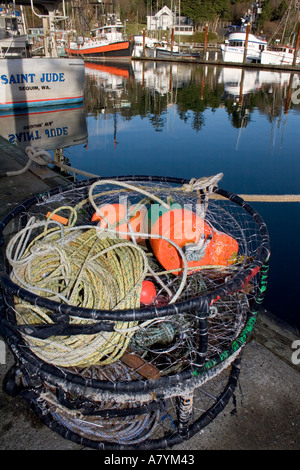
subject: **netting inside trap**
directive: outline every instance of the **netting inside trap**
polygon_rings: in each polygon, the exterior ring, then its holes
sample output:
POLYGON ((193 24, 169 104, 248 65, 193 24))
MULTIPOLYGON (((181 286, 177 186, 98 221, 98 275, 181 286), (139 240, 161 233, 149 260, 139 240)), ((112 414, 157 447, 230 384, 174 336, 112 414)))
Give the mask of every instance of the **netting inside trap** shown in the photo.
POLYGON ((213 421, 226 406, 234 394, 240 371, 240 357, 228 366, 223 368, 191 392, 184 395, 152 400, 148 402, 136 402, 127 403, 125 399, 123 403, 111 401, 91 401, 86 394, 76 396, 70 392, 66 393, 54 386, 45 385, 34 389, 27 389, 23 395, 30 401, 34 409, 45 424, 64 437, 82 445, 97 449, 113 450, 142 449, 163 449, 179 444, 202 430, 213 421))
MULTIPOLYGON (((7 273, 1 281, 7 307, 5 322, 17 358, 22 363, 25 387, 34 387, 31 378, 35 374, 46 391, 37 406, 49 408, 52 421, 89 440, 122 445, 140 445, 156 433, 170 403, 176 404, 177 413, 181 397, 190 397, 217 373, 219 364, 231 365, 251 332, 257 308, 263 297, 269 252, 268 234, 264 223, 252 208, 236 197, 216 188, 208 199, 206 191, 198 191, 174 180, 143 178, 112 181, 82 182, 37 198, 20 207, 3 225, 12 232, 5 242, 5 262, 7 273), (133 439, 126 440, 118 423, 110 428, 114 437, 102 434, 104 423, 82 418, 80 407, 75 414, 54 401, 53 388, 71 396, 71 401, 85 396, 93 410, 120 409, 132 417, 136 408, 149 407, 150 413, 138 412, 126 429, 133 439), (147 279, 155 289, 145 303, 143 288, 147 279), (153 395, 162 402, 160 407, 153 409, 153 395), (171 213, 166 230, 161 223, 171 213), (184 224, 187 220, 190 225, 186 232, 184 224), (179 237, 176 232, 181 227, 179 237)), ((194 407, 193 399, 187 420, 191 423, 194 407)), ((184 427, 182 413, 175 430, 184 427)), ((173 435, 169 428, 165 434, 173 435)))

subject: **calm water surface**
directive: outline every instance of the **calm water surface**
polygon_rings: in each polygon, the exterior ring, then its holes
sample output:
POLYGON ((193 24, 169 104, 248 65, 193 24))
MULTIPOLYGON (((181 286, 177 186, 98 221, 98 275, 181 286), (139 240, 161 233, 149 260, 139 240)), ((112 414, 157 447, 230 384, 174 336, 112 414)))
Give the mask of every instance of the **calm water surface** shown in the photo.
MULTIPOLYGON (((102 176, 125 175, 161 175, 188 178, 208 176, 222 172, 224 176, 218 186, 234 193, 247 194, 300 194, 299 126, 300 122, 300 74, 279 73, 235 68, 142 62, 134 61, 131 67, 89 64, 86 68, 85 101, 83 109, 58 112, 51 122, 57 119, 56 133, 48 133, 48 140, 39 144, 49 149, 63 148, 64 158, 74 167, 102 176)), ((250 203, 257 208, 267 224, 271 240, 271 257, 268 289, 264 304, 265 308, 287 322, 300 328, 299 276, 300 272, 299 236, 300 228, 300 203, 250 203)))

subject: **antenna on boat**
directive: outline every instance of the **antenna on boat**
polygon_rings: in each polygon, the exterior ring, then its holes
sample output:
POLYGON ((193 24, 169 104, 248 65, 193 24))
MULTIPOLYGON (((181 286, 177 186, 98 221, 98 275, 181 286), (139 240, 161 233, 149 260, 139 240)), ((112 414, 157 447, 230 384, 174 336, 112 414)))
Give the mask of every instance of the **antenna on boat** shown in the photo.
POLYGON ((23 5, 20 5, 20 8, 22 20, 24 32, 24 34, 27 34, 27 25, 25 16, 23 8, 23 5))

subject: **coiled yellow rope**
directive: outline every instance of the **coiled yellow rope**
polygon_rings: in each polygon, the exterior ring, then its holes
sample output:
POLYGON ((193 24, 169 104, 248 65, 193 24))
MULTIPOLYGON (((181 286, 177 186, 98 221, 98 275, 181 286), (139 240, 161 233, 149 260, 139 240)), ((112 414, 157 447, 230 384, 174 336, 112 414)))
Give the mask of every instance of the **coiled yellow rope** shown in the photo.
MULTIPOLYGON (((111 310, 133 308, 139 307, 142 282, 148 270, 147 257, 139 246, 125 240, 98 237, 95 227, 84 230, 80 227, 58 229, 44 233, 42 238, 40 234, 18 258, 12 252, 20 253, 16 243, 22 241, 27 230, 39 224, 31 224, 21 231, 10 241, 7 251, 8 257, 14 269, 12 276, 13 281, 40 295, 56 301, 61 301, 84 308, 111 310)), ((93 364, 102 365, 115 361, 123 354, 134 331, 135 322, 116 322, 114 332, 102 332, 88 335, 60 336, 52 336, 45 340, 24 334, 24 339, 35 354, 45 361, 55 365, 68 367, 73 366, 79 367, 93 364)), ((15 306, 18 324, 28 324, 53 323, 50 312, 38 306, 16 299, 15 306)), ((93 320, 80 318, 72 318, 71 323, 93 324, 93 320)))

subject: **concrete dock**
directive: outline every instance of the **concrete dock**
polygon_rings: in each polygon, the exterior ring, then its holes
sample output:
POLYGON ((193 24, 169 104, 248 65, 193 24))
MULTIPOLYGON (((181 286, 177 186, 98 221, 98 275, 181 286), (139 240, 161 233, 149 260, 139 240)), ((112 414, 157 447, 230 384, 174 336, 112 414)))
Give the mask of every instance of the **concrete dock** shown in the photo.
MULTIPOLYGON (((300 382, 300 333, 278 319, 268 312, 262 310, 250 339, 244 348, 238 385, 235 391, 234 397, 216 419, 189 440, 173 447, 172 452, 181 451, 214 450, 300 450, 300 402, 299 398, 300 382)), ((25 399, 8 396, 1 388, 0 395, 0 450, 87 450, 87 448, 64 439, 44 425, 34 413, 25 399)), ((47 167, 38 167, 35 163, 24 174, 15 176, 3 176, 6 172, 18 170, 24 167, 28 161, 26 155, 0 137, 1 178, 0 183, 2 203, 0 207, 0 220, 21 202, 34 194, 46 191, 54 187, 66 184, 66 179, 47 167)), ((0 346, 2 352, 0 358, 0 383, 2 384, 6 373, 14 363, 13 355, 0 338, 0 346)))

